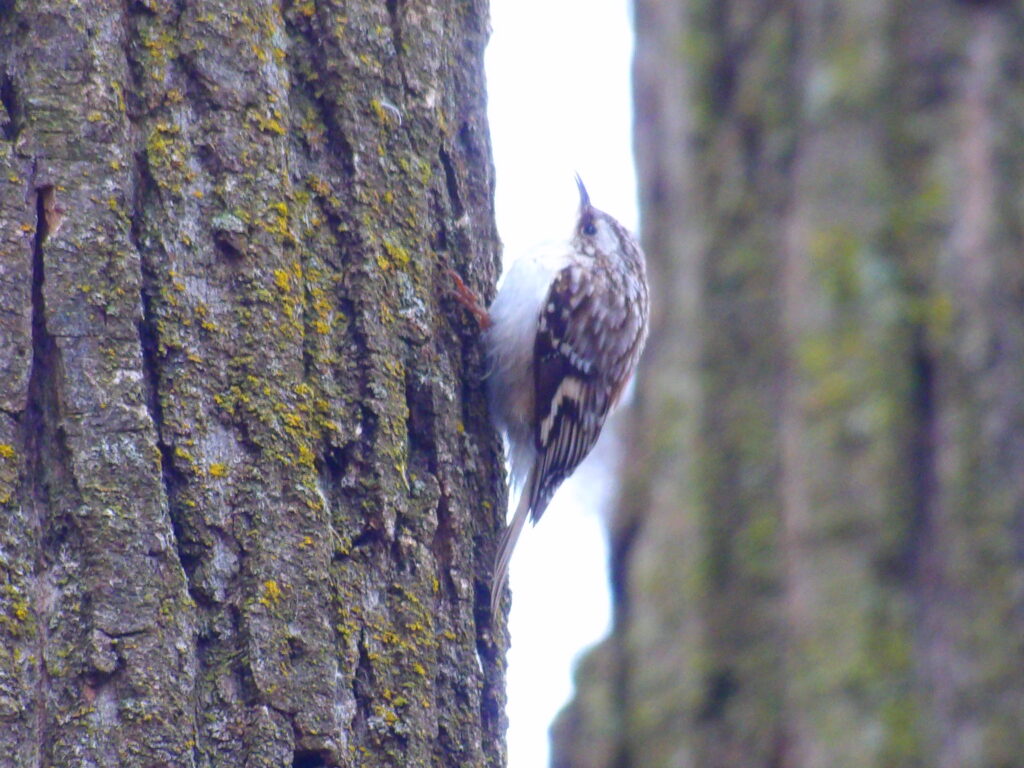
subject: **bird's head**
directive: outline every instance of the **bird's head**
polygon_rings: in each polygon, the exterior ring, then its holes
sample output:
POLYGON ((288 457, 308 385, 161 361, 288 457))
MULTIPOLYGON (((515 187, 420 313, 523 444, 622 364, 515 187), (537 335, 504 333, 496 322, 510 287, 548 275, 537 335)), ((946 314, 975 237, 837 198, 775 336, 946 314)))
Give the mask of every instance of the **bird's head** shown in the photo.
POLYGON ((618 221, 608 214, 596 208, 591 204, 588 192, 578 173, 576 179, 580 197, 580 202, 575 229, 572 240, 575 249, 579 254, 590 257, 596 257, 600 254, 607 258, 626 259, 637 249, 634 238, 618 221))

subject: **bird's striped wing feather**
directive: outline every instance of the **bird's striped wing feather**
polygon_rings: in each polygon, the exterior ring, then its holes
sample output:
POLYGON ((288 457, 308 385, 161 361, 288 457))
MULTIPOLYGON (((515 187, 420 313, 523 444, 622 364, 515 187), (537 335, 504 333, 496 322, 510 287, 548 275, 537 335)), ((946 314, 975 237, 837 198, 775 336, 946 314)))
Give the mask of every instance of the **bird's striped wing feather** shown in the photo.
POLYGON ((552 284, 547 302, 542 309, 535 345, 535 383, 537 468, 526 491, 530 496, 531 516, 535 523, 540 518, 558 487, 579 465, 596 443, 611 404, 603 372, 598 369, 594 350, 587 348, 588 340, 594 338, 586 325, 594 314, 592 303, 600 298, 593 294, 593 286, 584 286, 576 267, 571 266, 562 270, 552 284))

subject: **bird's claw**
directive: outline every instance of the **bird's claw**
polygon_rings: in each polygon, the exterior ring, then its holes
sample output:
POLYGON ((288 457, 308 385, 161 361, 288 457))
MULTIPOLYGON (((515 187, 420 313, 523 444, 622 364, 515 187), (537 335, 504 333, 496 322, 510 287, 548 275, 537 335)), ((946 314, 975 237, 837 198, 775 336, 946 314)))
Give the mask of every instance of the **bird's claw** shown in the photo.
POLYGON ((451 295, 473 315, 481 330, 489 329, 492 323, 488 312, 481 305, 478 295, 468 287, 458 273, 449 268, 445 272, 454 284, 450 291, 451 295))

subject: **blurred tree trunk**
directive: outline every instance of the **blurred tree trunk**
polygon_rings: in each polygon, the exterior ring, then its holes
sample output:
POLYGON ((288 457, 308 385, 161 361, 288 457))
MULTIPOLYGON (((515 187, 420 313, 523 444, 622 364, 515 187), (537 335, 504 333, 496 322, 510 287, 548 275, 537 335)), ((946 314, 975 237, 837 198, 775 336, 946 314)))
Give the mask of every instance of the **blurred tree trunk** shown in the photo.
POLYGON ((498 250, 491 205, 492 172, 484 104, 482 53, 487 35, 487 2, 324 0, 83 0, 0 0, 0 655, 0 763, 24 766, 502 766, 503 681, 496 648, 482 628, 492 538, 504 510, 498 443, 486 420, 474 334, 457 330, 464 316, 444 300, 446 266, 469 270, 476 284, 494 283, 498 250))
POLYGON ((615 624, 612 636, 580 664, 578 697, 555 726, 554 766, 808 767, 1019 767, 1024 753, 1024 263, 1024 45, 1024 14, 1019 4, 912 0, 726 2, 637 0, 636 105, 644 241, 652 263, 659 315, 633 413, 627 473, 612 531, 615 624))

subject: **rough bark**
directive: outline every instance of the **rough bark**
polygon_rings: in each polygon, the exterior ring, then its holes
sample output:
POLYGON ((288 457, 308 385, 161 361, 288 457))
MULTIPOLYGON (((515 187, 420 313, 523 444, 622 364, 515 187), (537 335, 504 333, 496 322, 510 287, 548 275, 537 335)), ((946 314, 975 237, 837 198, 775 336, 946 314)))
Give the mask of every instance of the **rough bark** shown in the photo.
POLYGON ((395 766, 503 765, 502 647, 485 632, 486 573, 504 506, 499 444, 486 421, 474 332, 445 297, 444 268, 455 267, 486 287, 496 276, 498 247, 491 206, 492 172, 484 104, 482 53, 487 35, 487 2, 431 0, 130 0, 0 0, 0 619, 0 761, 23 766, 395 766))
POLYGON ((1022 231, 1024 18, 1019 4, 878 0, 874 2, 726 2, 637 0, 636 106, 643 235, 654 273, 656 326, 641 376, 623 489, 612 532, 615 626, 612 636, 581 666, 578 696, 555 727, 554 762, 556 766, 697 766, 708 767, 1015 766, 1024 752, 1024 351, 1024 235, 1022 231))

